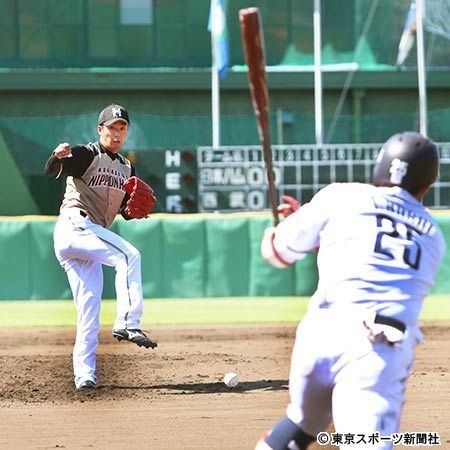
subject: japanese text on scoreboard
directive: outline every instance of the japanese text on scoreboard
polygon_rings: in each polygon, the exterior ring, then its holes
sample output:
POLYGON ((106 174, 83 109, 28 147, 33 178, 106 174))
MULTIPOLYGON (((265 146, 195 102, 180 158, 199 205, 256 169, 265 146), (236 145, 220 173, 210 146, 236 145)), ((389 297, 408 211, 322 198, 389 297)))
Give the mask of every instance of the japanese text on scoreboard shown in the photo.
MULTIPOLYGON (((260 211, 269 209, 267 191, 267 176, 260 146, 240 147, 201 147, 197 148, 198 192, 198 211, 221 211, 225 212, 240 211, 260 211)), ((370 178, 374 162, 379 149, 379 145, 360 146, 350 145, 345 147, 329 146, 273 146, 272 150, 276 183, 279 195, 287 194, 295 197, 303 202, 307 201, 322 187, 331 182, 340 181, 356 181, 367 182, 370 178)))

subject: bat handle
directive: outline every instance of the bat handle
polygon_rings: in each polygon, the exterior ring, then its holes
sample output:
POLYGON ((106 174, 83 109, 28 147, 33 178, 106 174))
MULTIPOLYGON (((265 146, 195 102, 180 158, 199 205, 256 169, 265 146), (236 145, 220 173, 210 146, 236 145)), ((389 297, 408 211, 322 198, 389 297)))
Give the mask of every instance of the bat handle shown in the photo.
POLYGON ((271 159, 266 159, 266 165, 268 184, 268 192, 269 202, 271 209, 273 217, 273 226, 277 226, 279 222, 278 203, 278 199, 277 190, 275 184, 275 175, 274 173, 271 159))
POLYGON ((276 227, 279 223, 279 219, 278 212, 276 211, 272 211, 273 217, 273 225, 276 227))
POLYGON ((271 204, 271 209, 273 217, 273 225, 276 227, 279 223, 279 214, 276 206, 273 205, 276 205, 276 198, 275 198, 270 202, 271 204))

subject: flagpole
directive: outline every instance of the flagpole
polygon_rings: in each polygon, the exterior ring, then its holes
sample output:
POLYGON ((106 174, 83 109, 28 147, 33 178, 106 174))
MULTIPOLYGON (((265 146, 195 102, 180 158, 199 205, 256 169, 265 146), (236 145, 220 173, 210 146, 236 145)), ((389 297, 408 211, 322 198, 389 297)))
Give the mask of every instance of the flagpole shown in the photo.
POLYGON ((416 0, 416 11, 417 57, 418 82, 419 96, 419 111, 420 133, 426 137, 428 132, 427 107, 426 75, 425 60, 424 42, 423 23, 423 0, 416 0))
POLYGON ((315 126, 316 144, 320 146, 323 142, 323 134, 322 125, 323 121, 322 116, 322 90, 321 45, 321 4, 320 0, 314 0, 313 26, 314 28, 314 85, 315 97, 315 126))
POLYGON ((216 0, 211 0, 211 54, 212 58, 211 79, 212 105, 212 145, 216 148, 220 146, 220 98, 219 75, 218 71, 216 50, 217 48, 217 26, 216 22, 217 18, 216 9, 217 5, 216 0))

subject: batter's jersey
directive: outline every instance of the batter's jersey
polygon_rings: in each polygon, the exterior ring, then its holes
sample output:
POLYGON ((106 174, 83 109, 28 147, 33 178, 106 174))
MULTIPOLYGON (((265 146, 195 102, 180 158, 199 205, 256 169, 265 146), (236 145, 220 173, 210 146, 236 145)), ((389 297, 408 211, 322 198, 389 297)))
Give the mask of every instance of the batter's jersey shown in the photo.
POLYGON ((312 307, 328 308, 361 307, 373 310, 398 319, 408 325, 417 326, 424 298, 434 283, 437 272, 444 255, 446 246, 442 233, 433 218, 420 202, 406 191, 398 187, 376 187, 368 184, 350 183, 342 184, 336 183, 328 186, 317 193, 310 202, 280 223, 276 229, 274 245, 281 257, 297 260, 313 249, 319 248, 317 259, 319 278, 318 287, 311 301, 312 307))
POLYGON ((129 160, 122 156, 107 150, 98 142, 72 147, 72 157, 60 159, 53 156, 46 163, 46 174, 56 176, 67 175, 66 188, 60 211, 70 208, 78 208, 86 213, 93 222, 104 227, 109 227, 124 204, 127 197, 123 186, 125 181, 134 174, 134 170, 129 160))

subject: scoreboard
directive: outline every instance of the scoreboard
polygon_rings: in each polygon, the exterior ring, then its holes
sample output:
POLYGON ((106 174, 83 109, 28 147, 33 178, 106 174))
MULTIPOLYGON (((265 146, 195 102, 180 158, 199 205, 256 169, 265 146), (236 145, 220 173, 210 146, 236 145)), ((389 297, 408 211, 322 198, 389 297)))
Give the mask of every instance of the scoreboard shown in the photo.
POLYGON ((195 149, 187 148, 171 148, 169 149, 135 150, 125 154, 134 164, 136 171, 136 175, 140 177, 150 184, 154 190, 157 198, 157 202, 154 212, 180 213, 192 213, 197 212, 197 175, 196 154, 195 149))
MULTIPOLYGON (((198 194, 198 211, 261 211, 269 209, 267 190, 267 179, 261 146, 243 146, 241 147, 198 147, 197 152, 198 194)), ((370 181, 372 169, 380 147, 379 143, 366 146, 359 145, 333 146, 272 146, 273 162, 276 184, 279 195, 287 194, 295 197, 303 203, 307 201, 322 187, 332 182, 356 181, 361 182, 370 181)))
MULTIPOLYGON (((226 146, 217 148, 209 147, 136 150, 134 161, 137 173, 154 188, 158 201, 155 212, 180 213, 213 212, 270 211, 268 202, 267 179, 261 146, 226 146)), ((288 194, 305 203, 321 188, 333 182, 371 182, 372 172, 381 144, 336 144, 319 146, 311 145, 298 145, 272 146, 273 162, 277 190, 279 195, 288 194)), ((440 143, 439 147, 440 153, 440 176, 425 199, 425 204, 430 207, 441 208, 450 207, 450 143, 440 143)))

